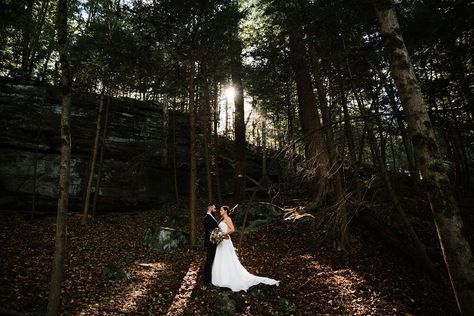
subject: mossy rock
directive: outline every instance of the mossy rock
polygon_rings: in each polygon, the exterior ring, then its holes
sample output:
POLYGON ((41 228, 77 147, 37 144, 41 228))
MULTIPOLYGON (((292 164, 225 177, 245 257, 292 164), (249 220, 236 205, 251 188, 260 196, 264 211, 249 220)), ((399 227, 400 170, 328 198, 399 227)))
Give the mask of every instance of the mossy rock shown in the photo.
POLYGON ((156 250, 165 251, 171 251, 185 246, 189 244, 189 234, 170 228, 165 227, 161 227, 155 228, 152 227, 145 230, 142 239, 142 244, 147 245, 156 250))

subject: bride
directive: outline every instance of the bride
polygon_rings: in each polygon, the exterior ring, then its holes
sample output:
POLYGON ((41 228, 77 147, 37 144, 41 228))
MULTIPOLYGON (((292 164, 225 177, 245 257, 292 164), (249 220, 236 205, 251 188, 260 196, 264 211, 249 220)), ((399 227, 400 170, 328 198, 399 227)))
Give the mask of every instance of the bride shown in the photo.
POLYGON ((270 278, 257 276, 250 273, 243 267, 238 258, 229 235, 234 232, 234 226, 232 220, 228 214, 229 208, 228 206, 222 206, 220 209, 220 214, 223 219, 218 226, 226 236, 217 246, 215 257, 212 268, 212 284, 216 286, 229 288, 235 292, 242 290, 246 291, 249 288, 260 283, 271 285, 279 285, 279 281, 270 278))

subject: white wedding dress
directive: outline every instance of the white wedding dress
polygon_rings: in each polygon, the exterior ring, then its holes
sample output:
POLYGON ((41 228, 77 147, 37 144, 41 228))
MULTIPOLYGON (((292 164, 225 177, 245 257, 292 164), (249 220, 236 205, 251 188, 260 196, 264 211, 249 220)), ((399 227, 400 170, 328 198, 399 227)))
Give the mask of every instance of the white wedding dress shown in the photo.
MULTIPOLYGON (((252 286, 262 283, 270 285, 279 285, 279 281, 265 277, 256 276, 248 272, 239 261, 232 242, 230 238, 222 240, 217 246, 215 257, 212 268, 212 284, 216 286, 230 288, 232 291, 237 292, 243 290, 245 291, 252 286)), ((218 226, 224 233, 227 232, 228 228, 225 222, 221 222, 218 226)))

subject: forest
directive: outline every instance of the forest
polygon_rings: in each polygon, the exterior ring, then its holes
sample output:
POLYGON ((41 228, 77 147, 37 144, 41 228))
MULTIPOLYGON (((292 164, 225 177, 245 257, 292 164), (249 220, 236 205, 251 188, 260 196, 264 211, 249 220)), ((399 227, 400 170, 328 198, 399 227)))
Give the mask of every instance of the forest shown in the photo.
POLYGON ((474 2, 463 0, 36 0, 0 0, 0 315, 464 315, 474 315, 474 185, 474 2))

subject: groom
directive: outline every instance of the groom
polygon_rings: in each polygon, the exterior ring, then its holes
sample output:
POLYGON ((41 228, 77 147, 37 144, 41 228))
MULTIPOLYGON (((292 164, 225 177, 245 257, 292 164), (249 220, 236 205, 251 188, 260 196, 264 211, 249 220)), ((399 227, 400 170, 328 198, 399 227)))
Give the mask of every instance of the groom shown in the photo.
POLYGON ((204 220, 205 236, 204 243, 207 248, 207 253, 204 271, 205 286, 212 286, 211 274, 212 270, 212 266, 214 259, 216 251, 216 245, 210 242, 210 237, 211 231, 215 228, 219 226, 214 216, 216 211, 215 205, 210 204, 207 208, 207 212, 204 220))

